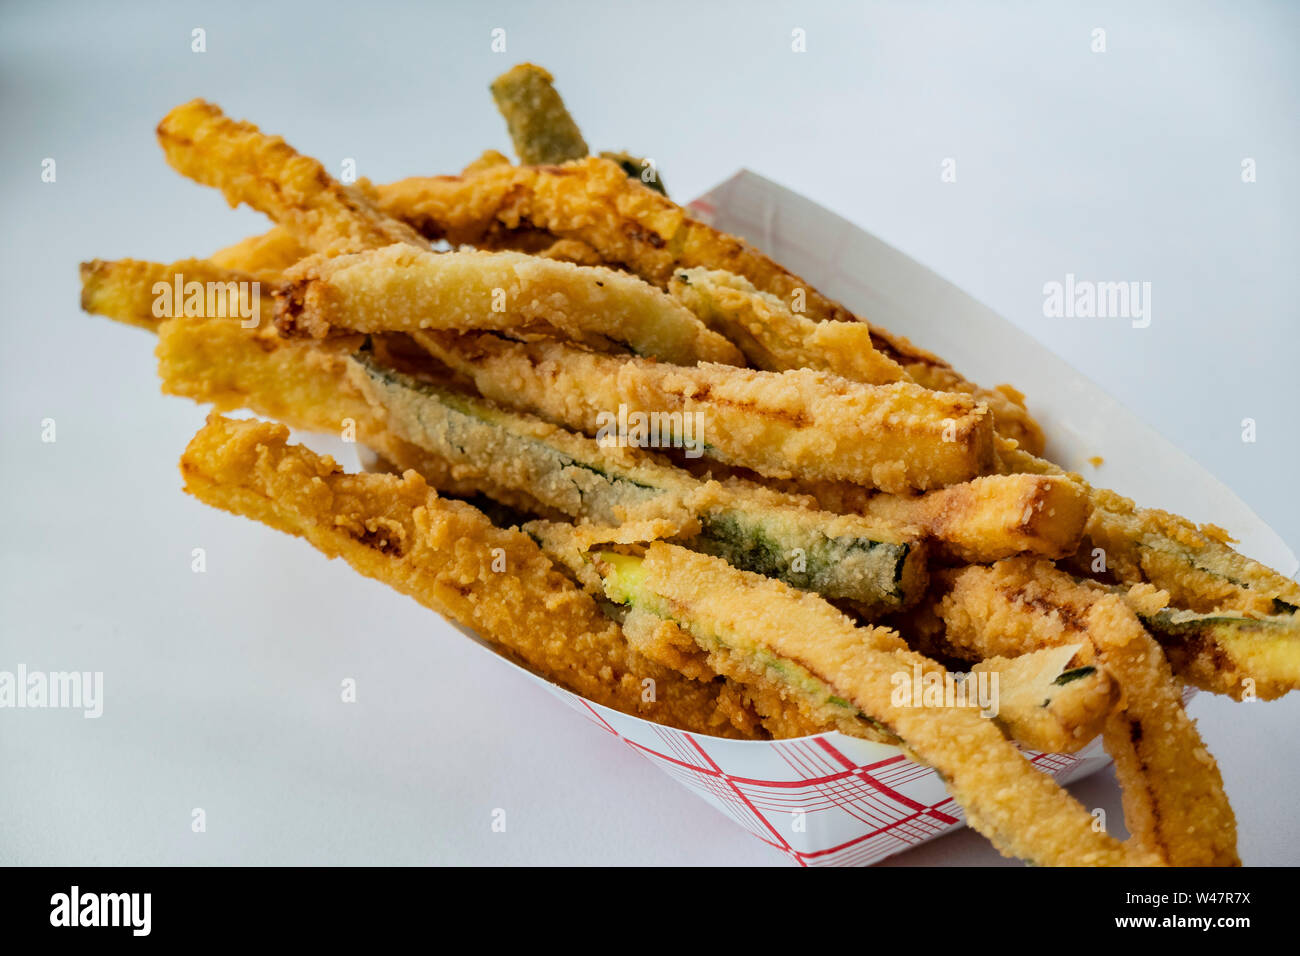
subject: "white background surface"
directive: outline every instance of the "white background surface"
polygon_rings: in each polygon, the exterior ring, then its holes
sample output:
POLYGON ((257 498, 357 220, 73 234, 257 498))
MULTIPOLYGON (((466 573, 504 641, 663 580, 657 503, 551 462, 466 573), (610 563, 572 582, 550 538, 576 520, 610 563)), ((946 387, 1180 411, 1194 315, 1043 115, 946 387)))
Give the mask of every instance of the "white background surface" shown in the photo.
MULTIPOLYGON (((158 395, 150 336, 77 312, 76 262, 98 256, 169 260, 207 252, 264 228, 264 220, 169 171, 151 134, 169 107, 198 94, 279 134, 335 171, 348 156, 373 180, 457 169, 485 147, 509 148, 485 86, 511 63, 530 59, 548 66, 591 145, 652 154, 675 197, 690 198, 745 165, 832 208, 923 262, 1052 347, 1225 481, 1295 548, 1299 332, 1294 277, 1300 249, 1298 10, 1285 4, 951 5, 585 3, 441 5, 168 5, 6 5, 0 12, 4 308, 0 357, 0 669, 103 670, 106 702, 99 721, 60 711, 0 711, 0 863, 458 863, 781 864, 781 858, 416 605, 281 534, 205 507, 180 493, 175 461, 205 411, 158 395), (1084 279, 1152 281, 1152 324, 1043 318, 1041 286, 1070 272, 1084 279), (358 704, 338 702, 343 677, 357 679, 358 704), (507 54, 489 52, 489 31, 507 29, 507 54), (1107 53, 1089 52, 1093 27, 1107 29, 1107 53), (208 53, 190 52, 192 28, 206 28, 208 53), (193 547, 207 549, 207 574, 190 572, 193 547), (40 182, 42 158, 57 159, 57 183, 40 182), (958 182, 939 181, 944 157, 957 159, 958 182), (807 30, 807 53, 790 52, 792 28, 807 30), (1241 183, 1242 158, 1257 160, 1258 182, 1241 183), (190 832, 193 807, 207 811, 207 833, 190 832), (57 443, 39 441, 43 418, 57 421, 57 443), (1257 420, 1258 442, 1240 441, 1244 417, 1257 420), (491 832, 493 809, 507 810, 507 833, 491 832)), ((1202 694, 1192 706, 1237 810, 1245 863, 1296 864, 1300 839, 1290 799, 1297 782, 1299 700, 1237 706, 1202 694)), ((895 859, 902 863, 999 863, 981 837, 962 832, 895 859)), ((1120 817, 1114 782, 1101 775, 1073 788, 1085 803, 1120 817)))

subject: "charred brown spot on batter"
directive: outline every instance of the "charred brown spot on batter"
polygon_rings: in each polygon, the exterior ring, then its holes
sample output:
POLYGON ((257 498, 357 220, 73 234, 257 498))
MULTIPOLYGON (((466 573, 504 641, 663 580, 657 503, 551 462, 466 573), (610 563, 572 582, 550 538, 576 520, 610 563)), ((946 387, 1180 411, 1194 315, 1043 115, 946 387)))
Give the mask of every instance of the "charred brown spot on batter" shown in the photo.
POLYGON ((707 400, 717 406, 736 409, 751 415, 781 422, 795 429, 807 427, 812 425, 812 419, 801 412, 771 408, 749 402, 742 402, 712 397, 706 392, 702 397, 697 393, 693 398, 698 401, 707 400))
POLYGON ((400 538, 395 538, 390 529, 383 528, 367 529, 360 531, 350 530, 346 532, 355 540, 367 547, 381 554, 400 557, 404 554, 404 547, 400 538))
POLYGON ((1129 722, 1129 733, 1130 739, 1135 746, 1141 743, 1143 736, 1143 728, 1140 721, 1131 719, 1129 722))
POLYGON ((1043 511, 1046 505, 1049 488, 1045 482, 1035 482, 1031 493, 1025 497, 1021 512, 1022 518, 1017 524, 1017 530, 1027 532, 1031 530, 1035 517, 1043 511))
POLYGON ((1204 660, 1216 673, 1226 673, 1235 671, 1235 664, 1229 656, 1218 643, 1205 633, 1196 630, 1185 637, 1169 640, 1168 644, 1176 649, 1180 647, 1190 658, 1204 660))
POLYGON ((647 244, 656 249, 661 249, 665 247, 666 243, 663 237, 633 221, 624 221, 621 226, 622 230, 631 241, 639 243, 647 244))
POLYGON ((1085 615, 1075 608, 1067 604, 1057 604, 1043 597, 1031 596, 1021 587, 1007 592, 1008 597, 1013 603, 1017 603, 1049 616, 1054 615, 1059 619, 1066 630, 1075 631, 1085 631, 1086 625, 1085 615))

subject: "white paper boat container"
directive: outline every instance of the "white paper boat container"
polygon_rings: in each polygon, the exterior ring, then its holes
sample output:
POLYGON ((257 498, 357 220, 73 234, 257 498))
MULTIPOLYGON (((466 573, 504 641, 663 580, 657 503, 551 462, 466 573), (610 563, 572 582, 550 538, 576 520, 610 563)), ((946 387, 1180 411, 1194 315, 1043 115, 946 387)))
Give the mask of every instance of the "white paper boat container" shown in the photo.
MULTIPOLYGON (((768 255, 856 313, 939 354, 970 379, 989 386, 1008 381, 1026 394, 1031 410, 1049 436, 1048 456, 1068 469, 1084 472, 1089 456, 1105 455, 1106 485, 1139 501, 1222 526, 1239 540, 1238 550, 1292 577, 1298 561, 1281 539, 1223 484, 1033 338, 913 260, 828 210, 751 172, 743 170, 689 205, 694 215, 724 231, 744 237, 768 255)), ((682 732, 594 704, 509 662, 606 732, 613 734, 742 826, 801 865, 868 865, 964 825, 962 810, 949 797, 938 775, 892 747, 832 733, 779 741, 738 741, 682 732)), ((1091 774, 1110 763, 1098 739, 1075 756, 1023 752, 1039 768, 1064 784, 1091 774)), ((463 627, 462 632, 491 651, 491 645, 463 627)))

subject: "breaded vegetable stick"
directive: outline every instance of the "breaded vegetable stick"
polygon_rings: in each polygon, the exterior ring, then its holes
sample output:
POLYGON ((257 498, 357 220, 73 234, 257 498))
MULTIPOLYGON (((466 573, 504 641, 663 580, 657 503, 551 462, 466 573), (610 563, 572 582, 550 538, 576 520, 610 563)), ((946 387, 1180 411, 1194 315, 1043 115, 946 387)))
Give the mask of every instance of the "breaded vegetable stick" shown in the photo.
POLYGON ((1149 614, 1139 606, 1134 608, 1146 626, 1161 643, 1174 670, 1183 680, 1207 691, 1226 695, 1238 700, 1250 698, 1269 700, 1278 698, 1300 686, 1300 619, 1295 614, 1255 617, 1227 612, 1199 613, 1167 607, 1149 614))
POLYGON ((213 418, 193 438, 180 461, 186 491, 214 507, 251 517, 284 532, 303 537, 329 557, 342 557, 359 573, 381 581, 483 636, 523 665, 600 704, 695 732, 736 735, 718 711, 716 692, 643 658, 629 647, 617 626, 604 617, 591 599, 559 573, 526 534, 495 528, 484 515, 464 503, 439 498, 418 475, 344 474, 332 459, 287 443, 288 429, 280 424, 213 418), (506 573, 492 568, 504 557, 506 573), (654 695, 646 695, 646 681, 653 681, 654 695))
MULTIPOLYGON (((524 225, 587 243, 610 265, 621 265, 658 286, 666 287, 675 270, 699 267, 737 274, 789 306, 799 298, 809 319, 858 322, 857 316, 737 237, 725 234, 689 216, 683 207, 629 179, 617 164, 595 156, 556 167, 489 168, 471 176, 413 178, 376 188, 375 201, 387 214, 408 222, 428 238, 475 244, 501 227, 512 230, 524 225)), ((901 337, 874 326, 871 330, 877 352, 901 365, 914 382, 937 391, 967 391, 991 404, 1001 432, 1034 454, 1043 451, 1043 432, 1024 409, 1023 400, 1013 389, 985 390, 968 382, 942 360, 901 337)))
POLYGON ((1173 604, 1200 612, 1231 610, 1257 615, 1292 614, 1300 603, 1300 584, 1232 550, 1227 533, 1210 525, 1198 527, 1185 518, 1157 509, 1138 509, 1131 500, 1100 488, 1093 492, 1097 507, 1086 529, 1085 556, 1090 562, 1092 548, 1103 548, 1108 572, 1123 583, 1149 582, 1170 593, 1173 604))
POLYGON ((213 253, 208 259, 216 266, 249 274, 265 282, 279 281, 283 272, 310 254, 310 250, 304 248, 289 230, 281 226, 274 226, 265 233, 247 238, 213 253))
POLYGON ((873 495, 862 503, 862 514, 920 527, 944 543, 944 550, 958 559, 973 563, 986 563, 1026 552, 1056 559, 1077 552, 1091 508, 1084 487, 1064 476, 1015 475, 990 475, 914 497, 873 495))
MULTIPOLYGON (((645 543, 658 539, 648 522, 631 528, 626 524, 617 527, 575 526, 566 522, 532 521, 522 527, 557 565, 563 567, 587 592, 602 600, 603 610, 620 620, 629 643, 647 657, 700 681, 723 680, 736 687, 757 714, 762 727, 775 738, 789 738, 835 730, 850 736, 895 745, 898 739, 880 725, 838 700, 828 700, 821 687, 799 677, 792 670, 770 671, 767 662, 746 661, 719 648, 708 648, 698 643, 684 626, 637 606, 607 601, 603 576, 609 572, 598 553, 610 544, 645 543), (766 672, 772 680, 760 679, 766 672)), ((884 647, 900 646, 886 629, 872 631, 884 647)))
POLYGON ((252 124, 229 119, 216 106, 197 99, 173 109, 158 126, 157 135, 169 164, 183 175, 221 190, 232 207, 244 202, 288 229, 297 241, 314 251, 332 255, 360 251, 402 241, 427 249, 429 244, 408 226, 378 211, 360 190, 343 186, 332 178, 318 161, 300 154, 279 137, 267 136, 252 124))
POLYGON ((988 469, 992 460, 992 423, 987 408, 964 395, 934 393, 909 384, 871 386, 808 370, 771 373, 713 365, 685 368, 591 353, 556 342, 513 343, 494 336, 419 332, 413 336, 447 365, 472 379, 484 396, 592 435, 611 424, 607 417, 623 407, 630 414, 681 414, 682 422, 701 423, 705 456, 771 476, 848 480, 893 492, 941 487, 972 478, 988 469))
POLYGON ((972 667, 972 674, 997 673, 999 678, 997 720, 1011 738, 1024 746, 1047 753, 1075 753, 1101 733, 1112 711, 1119 701, 1119 688, 1106 671, 1096 666, 1092 647, 1080 644, 1055 647, 1030 652, 1014 658, 990 657, 972 667))
MULTIPOLYGON (((522 63, 493 80, 491 91, 499 111, 505 119, 516 153, 524 165, 554 165, 588 156, 588 147, 579 129, 554 86, 554 79, 548 71, 531 63, 522 63)), ((601 151, 600 156, 619 164, 629 178, 637 179, 663 195, 668 194, 656 170, 647 160, 626 152, 601 151)), ((463 175, 489 164, 480 163, 464 170, 463 175)))
POLYGON ((894 521, 923 529, 941 545, 940 551, 964 563, 987 563, 1025 552, 1055 558, 1076 554, 1093 500, 1090 491, 1074 475, 1015 474, 988 475, 918 495, 885 495, 856 484, 841 481, 773 480, 767 484, 788 493, 810 498, 820 509, 841 514, 857 514, 894 521))
POLYGON ((635 353, 686 366, 705 361, 743 365, 743 356, 729 342, 664 293, 633 276, 602 267, 587 267, 510 252, 467 251, 436 253, 403 244, 351 255, 305 260, 286 274, 286 284, 277 290, 277 324, 282 333, 323 337, 333 330, 409 332, 422 329, 464 330, 475 329, 552 331, 596 346, 625 345, 635 353))
POLYGON ((342 338, 315 345, 286 340, 265 332, 252 333, 228 319, 176 319, 160 324, 157 351, 163 392, 210 404, 220 411, 244 408, 277 419, 297 429, 352 437, 376 451, 400 469, 414 469, 447 493, 470 496, 478 489, 472 482, 461 481, 443 459, 399 438, 364 397, 346 378, 347 354, 361 342, 342 338))
POLYGON ((350 380, 369 396, 396 435, 443 458, 460 480, 478 484, 488 495, 513 499, 529 495, 537 500, 539 514, 558 514, 607 525, 634 520, 639 516, 663 516, 675 529, 659 536, 683 536, 690 547, 722 557, 738 567, 777 577, 791 585, 854 602, 868 612, 896 610, 918 600, 926 585, 924 548, 916 532, 893 522, 834 515, 808 508, 803 501, 743 481, 707 482, 637 449, 609 447, 524 414, 506 410, 485 399, 385 368, 364 352, 356 355, 350 380))
MULTIPOLYGON (((230 320, 164 324, 158 350, 164 391, 228 409, 247 408, 306 430, 340 433, 351 425, 357 438, 403 468, 413 467, 444 491, 468 496, 486 487, 495 498, 517 507, 609 522, 658 498, 662 509, 704 521, 694 545, 761 572, 856 603, 866 612, 898 609, 916 600, 925 585, 924 549, 915 533, 887 522, 820 514, 798 502, 741 482, 707 485, 681 470, 629 449, 609 448, 524 415, 507 412, 482 399, 421 383, 366 361, 370 375, 348 376, 348 352, 360 345, 359 338, 332 338, 315 346, 269 334, 253 335, 230 320)), ((136 325, 152 323, 144 290, 181 267, 129 262, 90 268, 97 281, 87 286, 89 301, 111 309, 110 316, 136 325)), ((215 274, 203 263, 187 275, 215 274)))
POLYGON ((1124 708, 1107 726, 1105 738, 1124 790, 1125 817, 1135 838, 1160 852, 1174 866, 1238 865, 1235 818, 1225 796, 1218 768, 1183 709, 1179 687, 1160 648, 1120 597, 1077 582, 1045 561, 1017 558, 999 562, 991 567, 969 567, 957 573, 939 608, 951 644, 982 656, 1011 656, 1045 647, 1090 642, 1101 664, 1120 684, 1124 708))
POLYGON ((1148 857, 1093 829, 1091 816, 1052 780, 1029 764, 993 723, 971 707, 899 703, 894 689, 920 672, 946 677, 940 665, 906 649, 896 634, 884 628, 858 628, 821 599, 768 578, 734 569, 723 561, 657 541, 646 548, 644 558, 606 551, 593 556, 609 599, 674 621, 715 657, 719 671, 744 683, 776 683, 803 708, 829 707, 876 721, 894 735, 908 752, 940 773, 973 827, 988 837, 1001 852, 1046 865, 1117 865, 1149 862, 1148 857))
POLYGON ((833 320, 818 322, 791 311, 781 299, 756 289, 746 278, 721 271, 698 268, 676 271, 669 284, 669 293, 709 325, 737 344, 752 367, 774 372, 801 368, 821 369, 866 384, 883 384, 910 380, 898 363, 876 351, 869 327, 864 323, 833 320))
POLYGON ((106 316, 122 323, 154 331, 161 322, 176 316, 203 317, 228 317, 248 323, 248 327, 270 327, 272 315, 270 294, 263 299, 259 282, 246 274, 218 267, 208 260, 190 259, 167 264, 138 260, 96 260, 80 264, 81 308, 85 311, 106 316))
POLYGON ((553 165, 588 156, 588 147, 578 127, 554 87, 552 75, 544 69, 531 63, 522 63, 497 77, 489 87, 498 109, 506 121, 512 142, 521 162, 528 165, 553 165))

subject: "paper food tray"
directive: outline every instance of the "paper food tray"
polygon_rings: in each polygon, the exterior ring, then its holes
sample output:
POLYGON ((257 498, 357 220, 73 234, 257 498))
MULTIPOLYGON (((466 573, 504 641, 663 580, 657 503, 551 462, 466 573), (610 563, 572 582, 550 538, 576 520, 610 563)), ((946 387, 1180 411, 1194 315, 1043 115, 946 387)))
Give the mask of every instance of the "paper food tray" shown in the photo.
MULTIPOLYGON (((743 238, 857 314, 942 356, 964 375, 987 386, 1009 382, 1026 394, 1030 409, 1049 437, 1047 456, 1067 469, 1085 472, 1088 457, 1105 455, 1105 485, 1137 500, 1226 528, 1239 541, 1238 550, 1292 577, 1297 560, 1281 539, 1225 486, 1040 343, 918 263, 824 208, 745 169, 690 204, 695 217, 743 238)), ((801 865, 860 865, 873 863, 964 825, 963 815, 935 772, 907 758, 898 748, 832 732, 781 741, 737 741, 679 731, 597 705, 507 661, 605 731, 611 733, 757 837, 801 865)), ((1063 784, 1087 776, 1110 763, 1098 738, 1074 756, 1023 751, 1036 766, 1063 784)), ((457 629, 490 651, 492 646, 465 627, 457 629)))

